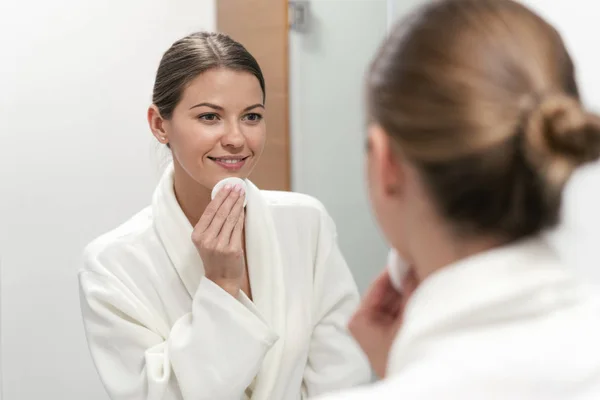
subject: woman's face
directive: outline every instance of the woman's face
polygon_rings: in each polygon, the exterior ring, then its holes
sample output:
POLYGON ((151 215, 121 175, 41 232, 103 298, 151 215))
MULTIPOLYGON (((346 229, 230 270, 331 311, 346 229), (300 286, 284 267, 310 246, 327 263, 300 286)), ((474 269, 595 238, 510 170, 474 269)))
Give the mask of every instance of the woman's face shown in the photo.
MULTIPOLYGON (((162 121, 162 131, 157 137, 162 143, 169 142, 174 161, 195 181, 210 190, 221 179, 228 177, 246 178, 252 171, 262 153, 266 138, 266 127, 264 117, 263 93, 257 78, 251 73, 220 68, 206 71, 194 79, 186 88, 179 103, 176 107, 170 120, 162 121), (166 136, 166 141, 158 136, 162 134, 166 136)), ((153 129, 156 136, 158 130, 153 129)))

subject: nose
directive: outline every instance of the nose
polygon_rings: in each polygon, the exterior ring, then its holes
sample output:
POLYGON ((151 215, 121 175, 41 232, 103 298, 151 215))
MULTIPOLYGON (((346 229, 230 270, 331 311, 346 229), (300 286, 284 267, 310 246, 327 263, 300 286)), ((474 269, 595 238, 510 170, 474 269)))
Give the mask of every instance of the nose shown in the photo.
POLYGON ((245 142, 245 138, 243 134, 240 126, 236 123, 232 123, 227 129, 225 134, 222 137, 221 142, 223 147, 236 148, 244 147, 243 146, 245 142))

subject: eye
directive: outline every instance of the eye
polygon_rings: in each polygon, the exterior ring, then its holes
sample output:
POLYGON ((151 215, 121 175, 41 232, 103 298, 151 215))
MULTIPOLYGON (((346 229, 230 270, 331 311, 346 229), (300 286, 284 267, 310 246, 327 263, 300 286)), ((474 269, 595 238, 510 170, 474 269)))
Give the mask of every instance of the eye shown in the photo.
POLYGON ((213 122, 218 120, 219 118, 219 116, 217 114, 213 113, 205 113, 207 114, 203 114, 198 117, 201 120, 209 122, 213 122))
POLYGON ((261 120, 262 120, 263 116, 261 114, 255 113, 250 113, 246 115, 243 118, 251 122, 257 122, 261 120))

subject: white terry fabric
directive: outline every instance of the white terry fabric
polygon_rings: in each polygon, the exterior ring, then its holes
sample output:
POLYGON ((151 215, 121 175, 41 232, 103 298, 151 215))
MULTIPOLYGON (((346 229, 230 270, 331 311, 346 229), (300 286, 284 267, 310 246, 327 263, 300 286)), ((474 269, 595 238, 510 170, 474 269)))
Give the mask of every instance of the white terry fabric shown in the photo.
POLYGON ((535 238, 473 256, 442 269, 425 279, 412 295, 405 310, 404 323, 393 345, 388 363, 389 377, 372 386, 322 397, 322 400, 402 399, 421 400, 595 400, 600 399, 600 312, 597 295, 576 279, 573 271, 561 263, 554 250, 543 240, 535 238))
POLYGON ((359 300, 355 283, 337 245, 335 226, 321 204, 307 196, 292 193, 260 191, 247 180, 246 243, 247 257, 253 302, 242 293, 235 299, 203 275, 202 261, 191 240, 192 227, 179 206, 173 192, 172 169, 170 165, 157 188, 151 205, 120 227, 98 238, 86 248, 83 268, 79 274, 83 319, 91 353, 103 383, 113 400, 169 400, 182 399, 239 400, 252 382, 252 399, 261 400, 298 399, 364 383, 371 378, 366 358, 346 330, 346 325, 359 300))

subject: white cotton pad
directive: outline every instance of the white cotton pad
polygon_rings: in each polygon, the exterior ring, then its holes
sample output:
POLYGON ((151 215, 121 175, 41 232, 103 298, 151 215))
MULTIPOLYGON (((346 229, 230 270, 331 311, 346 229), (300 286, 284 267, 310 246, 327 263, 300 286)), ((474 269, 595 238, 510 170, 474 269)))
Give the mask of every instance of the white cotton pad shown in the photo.
POLYGON ((387 267, 388 273, 390 277, 390 280, 395 289, 400 292, 402 288, 402 281, 404 277, 408 271, 408 266, 406 262, 399 256, 396 250, 391 249, 388 254, 387 267))
MULTIPOLYGON (((211 199, 214 199, 219 191, 226 185, 229 184, 232 186, 237 185, 241 185, 244 189, 245 192, 246 190, 246 184, 244 180, 240 178, 234 177, 230 177, 223 179, 216 184, 213 189, 211 193, 211 199)), ((247 197, 248 196, 244 195, 244 208, 247 204, 247 197)))

